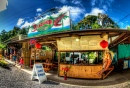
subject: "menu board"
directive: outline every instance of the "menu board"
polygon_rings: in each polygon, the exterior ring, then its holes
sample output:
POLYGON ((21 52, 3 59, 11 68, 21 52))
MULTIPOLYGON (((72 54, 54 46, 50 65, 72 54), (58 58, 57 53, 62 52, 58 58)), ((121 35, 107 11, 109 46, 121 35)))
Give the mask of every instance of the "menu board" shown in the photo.
POLYGON ((100 42, 104 40, 107 41, 108 41, 108 35, 106 35, 102 38, 101 39, 100 35, 94 35, 92 36, 81 36, 79 40, 80 41, 76 41, 77 37, 70 37, 62 38, 59 40, 60 39, 57 40, 58 50, 59 51, 74 50, 103 50, 108 48, 109 47, 103 48, 100 46, 100 42))

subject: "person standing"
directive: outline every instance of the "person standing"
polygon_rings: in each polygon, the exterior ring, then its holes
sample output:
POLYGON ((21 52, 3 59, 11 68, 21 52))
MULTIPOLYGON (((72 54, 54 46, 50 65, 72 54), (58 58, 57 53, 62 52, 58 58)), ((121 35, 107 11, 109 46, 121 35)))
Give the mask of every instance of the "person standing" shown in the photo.
POLYGON ((23 64, 24 62, 23 57, 20 57, 20 69, 23 68, 23 64))
POLYGON ((17 58, 16 54, 13 54, 13 61, 16 63, 13 65, 16 65, 17 58))

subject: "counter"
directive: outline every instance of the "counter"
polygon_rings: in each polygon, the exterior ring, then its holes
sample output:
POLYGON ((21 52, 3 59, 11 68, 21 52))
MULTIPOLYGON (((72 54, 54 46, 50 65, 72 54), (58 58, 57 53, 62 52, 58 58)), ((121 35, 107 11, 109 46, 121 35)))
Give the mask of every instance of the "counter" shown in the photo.
POLYGON ((98 76, 100 75, 97 75, 98 72, 102 70, 102 64, 89 64, 91 65, 85 64, 74 64, 76 65, 70 64, 60 64, 59 76, 64 76, 64 71, 61 69, 64 68, 67 66, 71 68, 70 69, 67 74, 67 77, 77 78, 81 78, 96 79, 101 79, 102 77, 102 75, 98 76))

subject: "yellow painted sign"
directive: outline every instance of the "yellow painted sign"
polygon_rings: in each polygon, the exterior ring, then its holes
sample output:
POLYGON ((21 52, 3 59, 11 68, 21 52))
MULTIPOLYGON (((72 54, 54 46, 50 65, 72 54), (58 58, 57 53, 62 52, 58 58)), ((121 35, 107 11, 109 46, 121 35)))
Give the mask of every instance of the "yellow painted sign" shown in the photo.
POLYGON ((102 48, 100 44, 102 40, 108 41, 108 35, 106 35, 102 38, 101 39, 100 35, 95 35, 91 36, 81 36, 79 40, 77 41, 75 40, 79 37, 70 37, 62 38, 58 40, 57 39, 58 51, 62 51, 75 50, 103 50, 108 48, 109 47, 103 48, 102 48))

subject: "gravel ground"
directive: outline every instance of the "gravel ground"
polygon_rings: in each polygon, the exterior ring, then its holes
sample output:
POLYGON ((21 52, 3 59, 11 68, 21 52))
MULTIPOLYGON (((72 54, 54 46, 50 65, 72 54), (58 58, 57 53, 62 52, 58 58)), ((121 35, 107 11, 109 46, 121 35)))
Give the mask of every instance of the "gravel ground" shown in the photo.
MULTIPOLYGON (((130 85, 123 87, 120 86, 120 84, 116 86, 111 86, 113 85, 109 86, 92 86, 94 87, 90 86, 86 86, 85 87, 81 86, 83 87, 79 86, 69 85, 61 83, 54 82, 52 81, 48 81, 44 82, 41 84, 39 84, 38 80, 32 81, 31 79, 31 75, 25 72, 14 66, 10 65, 10 68, 12 69, 5 69, 0 67, 0 88, 130 88, 130 85)), ((130 76, 129 74, 128 76, 130 76)))
POLYGON ((28 74, 17 68, 13 66, 12 65, 11 69, 5 69, 0 67, 0 88, 80 88, 80 86, 74 86, 62 84, 50 81, 43 82, 42 84, 39 84, 38 80, 34 81, 31 81, 31 75, 28 74))

